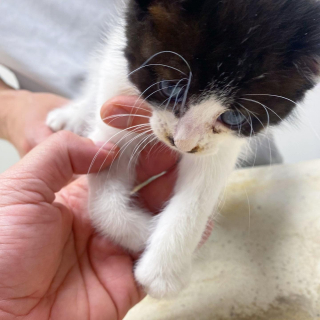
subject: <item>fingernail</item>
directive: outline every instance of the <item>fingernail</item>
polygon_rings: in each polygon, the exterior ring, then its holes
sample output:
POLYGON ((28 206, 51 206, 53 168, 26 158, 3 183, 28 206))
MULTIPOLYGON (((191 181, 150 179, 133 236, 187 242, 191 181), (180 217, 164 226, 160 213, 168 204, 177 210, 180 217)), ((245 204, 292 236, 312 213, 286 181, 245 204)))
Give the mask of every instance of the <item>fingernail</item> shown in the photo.
POLYGON ((116 147, 116 145, 112 143, 109 142, 105 143, 107 142, 103 142, 97 141, 99 142, 95 142, 95 144, 98 148, 108 151, 115 151, 116 147))
POLYGON ((103 119, 108 125, 119 128, 124 129, 130 126, 132 119, 128 113, 128 111, 120 107, 120 106, 115 105, 107 111, 103 116, 103 119))

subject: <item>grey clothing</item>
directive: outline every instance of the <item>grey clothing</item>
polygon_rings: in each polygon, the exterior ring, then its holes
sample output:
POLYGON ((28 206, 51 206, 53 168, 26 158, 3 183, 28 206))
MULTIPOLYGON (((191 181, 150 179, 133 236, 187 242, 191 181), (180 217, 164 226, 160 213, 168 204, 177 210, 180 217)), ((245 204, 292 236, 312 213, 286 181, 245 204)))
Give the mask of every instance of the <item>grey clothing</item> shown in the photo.
POLYGON ((0 63, 12 70, 18 78, 21 88, 33 91, 40 91, 56 93, 71 98, 75 96, 79 91, 81 84, 86 76, 86 71, 90 55, 98 44, 107 27, 107 23, 114 14, 116 0, 0 0, 0 63))

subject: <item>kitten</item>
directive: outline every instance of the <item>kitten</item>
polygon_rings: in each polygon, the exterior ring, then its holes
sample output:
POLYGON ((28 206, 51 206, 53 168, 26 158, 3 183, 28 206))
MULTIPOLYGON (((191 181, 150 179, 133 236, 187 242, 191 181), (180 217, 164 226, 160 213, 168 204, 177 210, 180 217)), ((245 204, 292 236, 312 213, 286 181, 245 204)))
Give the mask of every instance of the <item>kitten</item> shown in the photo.
POLYGON ((208 219, 216 214, 219 196, 235 166, 241 150, 251 136, 263 132, 265 127, 279 123, 290 114, 294 107, 315 84, 320 70, 320 4, 315 0, 128 0, 123 11, 117 18, 117 22, 94 66, 82 96, 64 109, 54 110, 48 117, 47 124, 54 130, 67 129, 83 135, 86 127, 89 137, 96 141, 106 141, 110 139, 124 148, 124 153, 109 170, 89 177, 90 189, 90 209, 93 223, 97 230, 129 250, 137 252, 146 249, 134 269, 136 279, 152 297, 160 298, 175 295, 189 282, 192 266, 192 257, 206 227, 208 219), (134 186, 135 174, 128 170, 128 163, 137 146, 147 136, 136 133, 121 132, 104 124, 100 118, 100 109, 104 102, 117 95, 141 94, 149 103, 152 108, 151 127, 157 138, 182 155, 179 165, 179 175, 172 198, 158 217, 154 218, 134 203, 130 194, 134 186), (133 136, 137 137, 134 143, 128 143, 133 136))

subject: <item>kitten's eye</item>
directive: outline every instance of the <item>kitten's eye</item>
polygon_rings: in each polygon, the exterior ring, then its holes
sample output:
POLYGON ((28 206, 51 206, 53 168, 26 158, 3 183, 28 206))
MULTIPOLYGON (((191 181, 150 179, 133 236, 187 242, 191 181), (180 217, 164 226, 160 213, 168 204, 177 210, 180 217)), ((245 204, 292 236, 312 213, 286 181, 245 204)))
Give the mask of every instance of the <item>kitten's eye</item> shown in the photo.
POLYGON ((170 81, 169 81, 163 80, 165 81, 161 81, 159 85, 159 90, 160 88, 161 92, 165 97, 170 98, 172 102, 182 102, 183 100, 184 94, 185 96, 186 86, 182 83, 184 82, 178 83, 180 84, 170 81))
POLYGON ((245 116, 240 112, 232 110, 231 110, 222 114, 219 119, 225 124, 230 127, 233 128, 238 128, 238 126, 242 125, 246 120, 245 116))

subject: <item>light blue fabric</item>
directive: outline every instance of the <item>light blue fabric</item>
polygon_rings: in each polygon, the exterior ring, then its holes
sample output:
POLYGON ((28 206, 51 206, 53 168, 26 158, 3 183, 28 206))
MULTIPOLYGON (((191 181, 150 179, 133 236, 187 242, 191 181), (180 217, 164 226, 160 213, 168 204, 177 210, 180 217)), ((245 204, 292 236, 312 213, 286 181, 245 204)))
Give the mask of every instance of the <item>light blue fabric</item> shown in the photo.
POLYGON ((35 91, 53 92, 71 98, 76 95, 86 74, 87 67, 91 52, 95 49, 101 40, 102 35, 106 30, 107 23, 114 14, 116 0, 0 0, 0 63, 12 70, 17 76, 22 88, 35 91))

